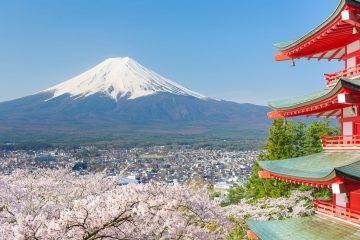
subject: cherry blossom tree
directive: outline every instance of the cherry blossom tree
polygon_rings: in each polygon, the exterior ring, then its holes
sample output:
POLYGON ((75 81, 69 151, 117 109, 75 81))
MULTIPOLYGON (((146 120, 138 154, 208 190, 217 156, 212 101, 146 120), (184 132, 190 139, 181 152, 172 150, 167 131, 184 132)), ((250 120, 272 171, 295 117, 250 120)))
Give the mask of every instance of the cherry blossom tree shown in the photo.
POLYGON ((206 189, 195 189, 177 185, 172 186, 155 183, 140 185, 117 186, 114 178, 107 177, 102 174, 94 174, 83 176, 78 176, 65 170, 39 170, 32 173, 17 171, 9 176, 0 176, 0 235, 7 239, 222 239, 226 236, 230 223, 218 203, 209 200, 206 189))
POLYGON ((248 199, 243 199, 236 205, 231 205, 225 208, 226 215, 234 217, 237 219, 241 220, 250 218, 254 220, 266 220, 279 219, 294 218, 298 217, 307 216, 314 214, 314 209, 311 202, 312 198, 311 191, 302 191, 294 190, 289 197, 271 198, 264 198, 258 199, 254 202, 250 203, 248 199))
POLYGON ((0 239, 42 239, 46 240, 71 239, 86 239, 90 240, 101 239, 202 239, 206 240, 227 238, 233 227, 239 226, 239 221, 244 227, 244 220, 248 218, 263 220, 296 217, 312 214, 312 209, 307 202, 311 197, 309 192, 294 191, 289 198, 267 199, 259 199, 254 203, 250 204, 243 200, 238 204, 222 208, 219 201, 210 201, 208 190, 198 185, 168 185, 152 182, 147 184, 120 186, 116 185, 116 178, 108 177, 101 173, 80 176, 65 169, 60 170, 39 170, 29 173, 20 169, 9 175, 0 175, 0 239))
POLYGON ((312 198, 311 191, 299 191, 292 191, 289 197, 271 198, 263 198, 250 201, 247 199, 242 199, 238 204, 225 207, 225 213, 228 217, 228 218, 234 225, 230 231, 228 239, 231 240, 245 239, 247 228, 245 220, 249 219, 258 220, 270 220, 277 219, 277 220, 289 218, 295 218, 314 214, 314 209, 311 203, 312 198))

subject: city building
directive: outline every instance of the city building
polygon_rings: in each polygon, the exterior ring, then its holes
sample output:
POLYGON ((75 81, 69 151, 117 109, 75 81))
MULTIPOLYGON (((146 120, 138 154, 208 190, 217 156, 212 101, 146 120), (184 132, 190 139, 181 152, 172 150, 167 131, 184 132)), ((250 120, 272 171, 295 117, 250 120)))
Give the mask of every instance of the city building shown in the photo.
POLYGON ((360 239, 360 32, 360 0, 341 0, 338 6, 331 16, 307 34, 297 40, 274 45, 281 52, 275 56, 275 60, 280 61, 289 60, 295 66, 294 60, 302 58, 332 61, 332 60, 343 61, 345 66, 343 70, 330 74, 325 74, 325 89, 305 96, 279 101, 274 101, 269 104, 273 111, 268 114, 269 118, 287 118, 299 116, 310 116, 330 118, 337 118, 341 127, 341 136, 321 136, 324 151, 320 153, 303 157, 274 161, 258 161, 263 170, 258 173, 261 178, 271 178, 293 183, 322 188, 332 188, 333 198, 329 201, 314 200, 316 214, 312 216, 294 219, 265 221, 248 221, 248 226, 252 229, 248 233, 248 237, 255 239, 319 239, 360 239))

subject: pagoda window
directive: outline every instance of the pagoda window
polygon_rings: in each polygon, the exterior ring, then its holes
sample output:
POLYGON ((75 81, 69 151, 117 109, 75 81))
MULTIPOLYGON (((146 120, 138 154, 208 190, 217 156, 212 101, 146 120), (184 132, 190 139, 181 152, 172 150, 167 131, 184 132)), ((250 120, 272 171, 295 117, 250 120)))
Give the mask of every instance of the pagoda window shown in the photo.
POLYGON ((347 50, 347 54, 351 54, 355 52, 360 50, 360 40, 358 40, 356 41, 351 43, 347 45, 346 52, 347 50))
POLYGON ((355 78, 359 75, 357 70, 356 70, 360 63, 360 40, 357 40, 351 43, 346 46, 346 52, 345 71, 347 71, 347 72, 345 77, 354 78, 355 78))
MULTIPOLYGON (((342 135, 345 137, 347 136, 358 135, 357 133, 360 132, 360 126, 359 126, 356 124, 354 124, 354 121, 349 119, 350 120, 346 121, 346 118, 352 118, 358 116, 358 108, 353 106, 352 107, 348 107, 343 109, 343 116, 344 120, 342 123, 342 135)), ((343 139, 346 140, 345 138, 343 139)), ((357 121, 356 123, 358 123, 357 121)), ((349 138, 351 138, 350 136, 349 138)))
POLYGON ((357 64, 356 63, 356 59, 357 61, 356 57, 352 57, 352 58, 347 59, 346 64, 346 68, 351 68, 356 66, 357 64))
POLYGON ((351 140, 351 135, 353 135, 353 122, 343 122, 342 127, 342 131, 344 138, 343 140, 346 142, 346 140, 351 140))
POLYGON ((335 205, 338 206, 346 208, 347 206, 348 198, 346 193, 342 193, 338 194, 335 194, 335 205))

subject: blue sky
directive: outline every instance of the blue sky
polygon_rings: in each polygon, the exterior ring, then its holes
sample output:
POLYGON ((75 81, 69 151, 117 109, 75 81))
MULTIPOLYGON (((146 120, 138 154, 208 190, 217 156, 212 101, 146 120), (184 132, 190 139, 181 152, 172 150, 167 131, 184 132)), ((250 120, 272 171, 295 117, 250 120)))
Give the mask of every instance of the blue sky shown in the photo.
POLYGON ((340 0, 264 1, 219 0, 63 0, 0 1, 0 102, 32 94, 68 79, 86 70, 107 58, 129 56, 149 68, 191 89, 212 97, 239 102, 248 102, 265 105, 267 101, 300 95, 319 90, 325 86, 322 74, 340 70, 343 66, 336 61, 299 61, 295 68, 290 67, 288 62, 274 62, 273 56, 276 52, 271 44, 293 39, 307 32, 331 14, 340 0))

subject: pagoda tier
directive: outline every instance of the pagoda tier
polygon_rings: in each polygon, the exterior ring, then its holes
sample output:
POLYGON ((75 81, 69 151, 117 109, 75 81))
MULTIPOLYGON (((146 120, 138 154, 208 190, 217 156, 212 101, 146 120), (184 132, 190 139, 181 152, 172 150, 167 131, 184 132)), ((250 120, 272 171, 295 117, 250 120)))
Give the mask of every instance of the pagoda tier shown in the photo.
POLYGON ((360 80, 341 79, 332 87, 328 87, 321 91, 303 96, 290 99, 269 102, 269 106, 275 110, 267 114, 269 118, 284 118, 301 116, 332 117, 341 117, 343 108, 351 107, 360 103, 360 80))
POLYGON ((341 130, 341 136, 323 136, 318 140, 323 142, 324 152, 302 157, 282 160, 258 162, 262 169, 259 173, 259 177, 276 179, 280 181, 322 188, 331 188, 333 195, 332 200, 314 200, 315 211, 317 215, 305 218, 266 222, 256 221, 246 221, 251 229, 248 234, 249 238, 266 240, 271 239, 360 239, 360 0, 341 0, 338 6, 331 16, 317 27, 302 37, 294 41, 274 45, 281 52, 274 57, 279 61, 303 58, 312 59, 344 60, 345 65, 344 69, 331 74, 325 74, 326 88, 320 91, 305 96, 284 100, 270 102, 269 106, 274 110, 268 114, 268 118, 286 118, 299 116, 332 117, 339 119, 341 130), (330 219, 325 221, 323 217, 330 219), (349 228, 346 224, 353 226, 349 228))
POLYGON ((317 213, 344 221, 360 227, 360 151, 345 152, 323 152, 307 156, 289 159, 272 161, 257 161, 263 170, 259 172, 260 178, 271 178, 290 183, 299 184, 321 188, 332 188, 333 199, 329 201, 314 200, 314 204, 317 213))
POLYGON ((275 55, 275 59, 279 61, 302 58, 306 58, 310 59, 312 58, 333 60, 331 59, 345 60, 348 56, 346 46, 351 43, 359 39, 359 35, 355 34, 354 29, 359 22, 360 18, 359 16, 360 12, 360 1, 356 0, 341 0, 338 6, 331 16, 313 30, 296 40, 282 43, 275 44, 275 47, 282 53, 275 55))

